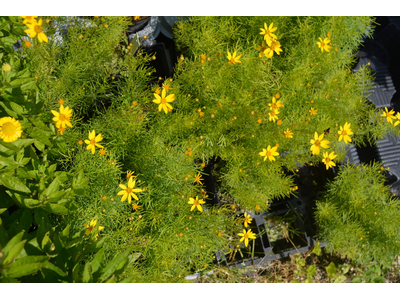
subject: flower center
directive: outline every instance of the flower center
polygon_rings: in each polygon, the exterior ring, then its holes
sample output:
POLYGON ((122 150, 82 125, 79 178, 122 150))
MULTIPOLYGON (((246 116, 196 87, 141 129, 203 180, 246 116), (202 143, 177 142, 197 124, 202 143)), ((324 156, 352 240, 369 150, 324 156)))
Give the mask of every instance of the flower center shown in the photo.
POLYGON ((343 137, 344 136, 348 134, 347 133, 344 129, 342 132, 343 137))
POLYGON ((166 98, 161 98, 161 104, 166 104, 167 102, 166 98))
POLYGON ((328 157, 325 158, 325 163, 327 164, 332 160, 328 157))
POLYGON ((272 155, 270 151, 267 151, 266 155, 269 156, 271 156, 272 155))
POLYGON ((199 201, 198 200, 194 200, 194 205, 196 206, 200 205, 199 201))
POLYGON ((271 106, 272 109, 275 110, 277 109, 277 104, 276 103, 272 103, 271 106))
POLYGON ((272 32, 270 30, 266 30, 266 34, 268 35, 272 32))
POLYGON ((245 235, 244 233, 244 238, 247 239, 249 238, 247 232, 245 235))
POLYGON ((323 42, 321 42, 321 47, 324 47, 325 45, 325 43, 323 42))
POLYGON ((271 50, 274 51, 276 47, 276 43, 274 42, 273 41, 270 47, 271 50))
POLYGON ((43 28, 41 27, 43 26, 37 25, 34 26, 34 31, 37 33, 41 33, 43 28))
POLYGON ((126 191, 128 194, 132 193, 132 188, 128 187, 126 190, 126 191))
POLYGON ((91 139, 90 142, 91 145, 95 145, 96 144, 96 140, 95 139, 91 139))
POLYGON ((321 144, 319 140, 316 140, 314 144, 315 146, 320 147, 320 143, 321 144))
POLYGON ((2 129, 3 133, 8 136, 13 136, 16 132, 16 127, 13 123, 9 122, 8 122, 4 124, 3 123, 2 129))
POLYGON ((59 120, 62 121, 66 121, 67 119, 66 115, 62 114, 59 115, 59 120))
POLYGON ((231 63, 235 64, 236 63, 234 58, 232 57, 230 61, 231 63))

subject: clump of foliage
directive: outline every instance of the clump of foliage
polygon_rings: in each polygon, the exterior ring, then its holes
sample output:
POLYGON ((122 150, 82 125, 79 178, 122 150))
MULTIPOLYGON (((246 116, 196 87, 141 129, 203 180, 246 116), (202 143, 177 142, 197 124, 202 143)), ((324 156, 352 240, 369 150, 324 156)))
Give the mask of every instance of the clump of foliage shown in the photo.
POLYGON ((400 250, 398 235, 400 228, 399 221, 400 205, 397 199, 390 192, 388 186, 384 185, 385 177, 383 173, 383 168, 379 163, 371 165, 354 166, 348 165, 341 167, 338 176, 328 186, 328 190, 323 199, 317 202, 316 220, 320 228, 320 236, 327 244, 327 251, 337 251, 342 255, 358 261, 363 264, 373 261, 389 267, 400 250))

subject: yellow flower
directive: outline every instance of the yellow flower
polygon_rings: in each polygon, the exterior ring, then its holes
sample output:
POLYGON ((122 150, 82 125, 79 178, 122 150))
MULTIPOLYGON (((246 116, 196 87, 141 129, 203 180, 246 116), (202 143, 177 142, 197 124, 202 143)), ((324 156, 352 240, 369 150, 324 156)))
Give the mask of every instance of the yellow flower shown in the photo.
POLYGON ((60 126, 57 131, 60 132, 61 135, 63 135, 63 133, 66 129, 66 127, 60 126))
POLYGON ((166 114, 168 113, 169 109, 171 110, 174 108, 168 103, 175 100, 175 98, 174 94, 173 94, 166 96, 166 90, 167 89, 163 88, 161 98, 158 94, 154 93, 154 95, 156 99, 153 100, 154 103, 159 104, 158 110, 161 111, 162 108, 166 114))
POLYGON ((245 212, 244 215, 244 225, 247 229, 248 225, 249 224, 252 222, 252 218, 250 218, 251 216, 245 212))
POLYGON ((286 138, 293 138, 293 134, 289 129, 288 127, 286 131, 284 131, 284 133, 286 138))
POLYGON ((59 99, 58 101, 60 105, 63 105, 64 104, 64 100, 63 99, 59 99))
POLYGON ((241 63, 242 62, 238 59, 240 59, 242 55, 240 53, 237 57, 236 55, 236 51, 235 50, 233 54, 232 57, 230 53, 228 50, 228 55, 227 57, 229 61, 228 63, 231 64, 241 63))
POLYGON ((275 111, 276 111, 281 107, 283 107, 283 105, 279 99, 276 103, 276 98, 274 97, 272 97, 272 103, 270 103, 268 104, 270 108, 270 110, 275 111))
POLYGON ((2 66, 2 70, 5 72, 10 72, 12 69, 11 65, 7 63, 4 63, 2 66))
POLYGON ((397 118, 395 116, 394 118, 394 113, 395 113, 393 109, 390 110, 392 111, 388 111, 387 107, 385 107, 386 112, 383 112, 383 114, 379 116, 384 117, 386 117, 388 122, 392 124, 393 124, 392 118, 393 119, 397 118))
POLYGON ((255 210, 260 210, 261 209, 260 205, 257 204, 255 207, 255 210))
POLYGON ((37 34, 39 42, 45 41, 47 43, 48 43, 48 39, 46 35, 43 33, 42 20, 41 18, 38 22, 36 22, 29 24, 25 24, 30 28, 24 31, 24 32, 29 34, 29 37, 32 38, 36 37, 37 34))
POLYGON ((81 141, 80 139, 78 142, 79 145, 82 145, 83 143, 82 139, 81 141))
POLYGON ((316 114, 317 116, 317 110, 312 107, 311 108, 309 111, 310 114, 315 116, 316 114))
POLYGON ((27 41, 24 43, 27 48, 31 47, 31 42, 27 41))
POLYGON ((108 151, 105 149, 100 149, 100 155, 105 155, 108 151))
POLYGON ((128 199, 128 203, 131 204, 131 200, 132 196, 135 200, 139 200, 135 193, 141 192, 144 190, 140 189, 134 189, 136 182, 135 180, 134 182, 132 177, 130 177, 128 183, 128 187, 122 184, 119 184, 119 186, 122 190, 116 195, 123 195, 121 202, 125 201, 127 197, 128 199))
POLYGON ((21 16, 21 18, 25 19, 23 20, 23 24, 33 24, 37 22, 37 20, 35 18, 39 17, 37 16, 21 16))
POLYGON ((268 145, 267 149, 263 149, 263 151, 258 153, 260 154, 258 155, 265 156, 264 161, 268 158, 271 162, 275 160, 274 156, 278 156, 279 154, 277 151, 276 153, 277 147, 272 147, 272 149, 270 145, 268 145))
POLYGON ((328 152, 326 152, 323 154, 324 158, 323 157, 322 162, 324 162, 327 170, 331 167, 336 166, 336 164, 332 161, 338 156, 333 153, 335 152, 331 152, 328 156, 328 152))
POLYGON ((283 123, 283 121, 282 120, 278 120, 277 123, 277 125, 282 125, 283 123))
POLYGON ((203 204, 206 202, 202 199, 198 200, 198 196, 197 195, 195 200, 194 198, 189 198, 188 204, 191 204, 192 205, 191 210, 192 212, 196 207, 201 213, 203 210, 201 204, 203 204))
POLYGON ((327 51, 328 53, 331 46, 327 45, 331 42, 330 41, 328 38, 326 38, 323 40, 319 37, 320 42, 317 42, 318 47, 322 50, 320 51, 323 52, 323 50, 327 51))
POLYGON ((132 177, 132 178, 137 177, 133 175, 134 171, 127 171, 126 179, 127 178, 128 179, 132 177))
POLYGON ((4 117, 0 119, 0 138, 4 140, 4 142, 12 142, 18 139, 21 135, 22 131, 20 122, 11 117, 4 117))
POLYGON ((100 147, 98 148, 103 148, 103 146, 97 143, 101 141, 102 141, 103 137, 99 133, 96 137, 95 130, 91 131, 93 132, 89 132, 89 137, 88 135, 89 140, 85 140, 84 142, 88 145, 86 149, 91 151, 93 155, 95 152, 95 146, 100 147))
POLYGON ((343 139, 346 144, 352 141, 349 135, 352 135, 353 133, 350 127, 351 124, 346 122, 344 125, 344 127, 340 126, 340 130, 338 131, 339 137, 339 142, 343 139))
POLYGON ((173 89, 171 88, 169 83, 163 83, 162 87, 166 90, 167 93, 170 89, 173 89))
POLYGON ((313 155, 319 155, 320 151, 320 147, 327 148, 331 148, 327 145, 330 143, 328 140, 323 140, 324 136, 324 133, 322 133, 319 137, 317 132, 315 132, 314 137, 314 139, 311 139, 310 142, 312 145, 310 149, 311 150, 313 155))
POLYGON ((137 204, 139 203, 136 203, 132 204, 132 207, 135 211, 141 208, 142 207, 137 204))
MULTIPOLYGON (((97 220, 91 220, 89 225, 85 223, 84 224, 87 229, 85 232, 86 235, 88 236, 94 229, 97 223, 97 220)), ((99 232, 101 230, 105 228, 103 226, 99 226, 98 229, 99 232)), ((97 237, 97 233, 96 236, 94 237, 97 237)))
POLYGON ((277 55, 280 55, 280 52, 282 52, 282 49, 279 47, 281 46, 279 41, 272 39, 268 39, 267 42, 269 46, 270 47, 266 49, 264 53, 268 58, 272 58, 274 52, 274 50, 277 55))
POLYGON ((268 27, 266 23, 264 23, 264 28, 260 28, 261 32, 259 33, 262 35, 264 35, 264 39, 268 42, 271 38, 277 39, 277 37, 276 35, 271 32, 273 32, 277 30, 277 27, 273 28, 273 23, 271 23, 269 27, 268 27))
POLYGON ((158 96, 161 92, 161 89, 158 87, 155 92, 158 96))
POLYGON ((194 182, 196 182, 200 184, 200 185, 204 185, 203 184, 201 181, 201 180, 205 180, 201 178, 201 174, 199 172, 195 177, 194 182))
POLYGON ((257 45, 255 46, 256 50, 260 51, 259 56, 260 57, 261 57, 266 53, 264 53, 267 48, 268 48, 267 45, 264 40, 263 40, 261 45, 257 45))
POLYGON ((275 124, 275 120, 278 119, 277 113, 278 115, 279 113, 279 112, 277 109, 276 111, 272 111, 268 113, 269 117, 269 121, 273 121, 275 124))
POLYGON ((238 235, 242 237, 240 240, 240 242, 245 241, 245 245, 247 248, 249 241, 249 239, 256 239, 256 236, 251 230, 250 228, 247 232, 245 231, 247 230, 243 229, 243 233, 239 233, 238 235))
POLYGON ((396 125, 400 124, 400 113, 398 112, 397 111, 395 118, 396 116, 397 120, 394 124, 394 126, 398 126, 396 125))
POLYGON ((60 108, 60 112, 59 112, 52 110, 51 111, 54 116, 52 120, 56 122, 56 127, 58 128, 62 127, 66 128, 66 126, 72 127, 72 124, 70 123, 70 119, 72 115, 72 109, 69 109, 69 107, 65 107, 61 104, 60 108))

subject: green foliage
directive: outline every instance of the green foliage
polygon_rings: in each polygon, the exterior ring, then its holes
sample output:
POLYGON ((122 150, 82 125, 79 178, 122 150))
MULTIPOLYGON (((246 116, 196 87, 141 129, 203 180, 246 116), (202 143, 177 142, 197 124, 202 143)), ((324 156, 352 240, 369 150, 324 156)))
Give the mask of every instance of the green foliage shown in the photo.
POLYGON ((388 187, 384 185, 385 177, 382 173, 383 168, 380 164, 376 163, 359 167, 348 165, 342 166, 337 177, 328 186, 328 190, 321 201, 317 201, 316 219, 320 228, 320 236, 327 244, 327 249, 356 260, 362 263, 373 261, 383 264, 390 264, 400 249, 398 242, 400 209, 398 200, 390 194, 388 187))

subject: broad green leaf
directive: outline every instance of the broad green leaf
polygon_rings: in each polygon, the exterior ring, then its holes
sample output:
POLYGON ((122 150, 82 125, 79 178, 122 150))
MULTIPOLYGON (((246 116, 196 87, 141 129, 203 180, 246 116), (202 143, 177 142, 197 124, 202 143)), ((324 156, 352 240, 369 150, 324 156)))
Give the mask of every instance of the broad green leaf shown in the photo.
POLYGON ((325 267, 329 278, 337 278, 336 269, 336 267, 334 263, 332 262, 327 266, 329 267, 325 267))
POLYGON ((305 283, 313 283, 314 280, 312 276, 307 276, 306 281, 305 279, 305 283))
POLYGON ((90 262, 87 262, 85 265, 83 272, 82 279, 83 282, 86 283, 92 282, 92 275, 91 266, 90 262))
POLYGON ((121 254, 117 256, 104 268, 103 269, 102 281, 104 282, 105 280, 111 276, 120 264, 122 262, 126 260, 130 253, 131 251, 132 253, 133 248, 129 247, 131 248, 129 248, 121 254))
POLYGON ((12 278, 16 278, 24 276, 29 275, 36 272, 41 268, 45 266, 45 263, 35 262, 37 263, 30 263, 26 264, 13 268, 7 271, 6 275, 12 278))
POLYGON ((31 192, 29 188, 16 177, 13 176, 9 174, 2 174, 0 178, 0 183, 1 183, 8 188, 14 190, 26 193, 30 193, 31 192))
POLYGON ((24 168, 19 168, 18 167, 17 172, 18 177, 30 180, 34 179, 33 178, 28 172, 26 172, 24 168))
POLYGON ((47 261, 43 267, 47 269, 51 270, 55 272, 62 277, 66 277, 68 275, 58 267, 51 263, 47 261))
POLYGON ((103 263, 103 259, 105 248, 101 248, 97 254, 95 256, 92 262, 91 263, 91 267, 93 274, 97 272, 101 267, 103 263))
POLYGON ((314 247, 312 252, 318 256, 321 254, 321 250, 319 241, 317 241, 316 245, 314 247))
POLYGON ((14 102, 10 102, 10 105, 14 112, 20 115, 25 114, 26 112, 26 110, 20 105, 14 102))
POLYGON ((17 141, 13 142, 10 143, 6 142, 5 142, 2 140, 0 140, 0 144, 6 148, 12 150, 16 152, 20 150, 20 148, 13 144, 17 141))
POLYGON ((42 152, 44 152, 45 148, 45 144, 42 143, 37 140, 34 140, 33 144, 34 144, 37 149, 42 152))
POLYGON ((14 88, 19 87, 30 82, 34 81, 34 78, 29 78, 29 77, 27 78, 19 78, 14 80, 10 82, 10 85, 14 88))
POLYGON ((57 202, 65 197, 68 193, 67 191, 58 191, 56 192, 55 192, 48 196, 48 198, 45 202, 45 203, 50 202, 57 202))
POLYGON ((311 276, 315 275, 316 271, 316 266, 314 265, 312 265, 308 267, 307 272, 307 276, 311 276))
POLYGON ((384 277, 380 276, 376 276, 372 278, 372 283, 384 283, 387 279, 384 277))
POLYGON ((52 203, 46 203, 44 207, 43 208, 47 211, 56 214, 69 214, 69 210, 64 206, 58 204, 52 203))
POLYGON ((23 240, 15 245, 9 250, 5 256, 3 263, 5 265, 11 263, 14 259, 18 257, 24 247, 25 244, 27 240, 23 240))
POLYGON ((352 279, 351 283, 361 283, 361 278, 360 277, 356 277, 352 279))
POLYGON ((8 209, 6 208, 0 208, 0 215, 8 209))
POLYGON ((19 166, 23 166, 23 165, 11 159, 9 159, 4 157, 0 157, 0 165, 7 166, 12 166, 14 165, 19 166))
POLYGON ((52 144, 48 138, 49 134, 48 134, 42 130, 36 127, 34 127, 34 128, 27 130, 30 136, 40 142, 46 145, 51 147, 52 145, 52 144))
POLYGON ((3 101, 0 101, 0 104, 4 109, 8 115, 16 119, 18 119, 18 116, 14 111, 7 107, 3 101))
POLYGON ((14 140, 13 144, 20 149, 24 148, 32 144, 34 140, 32 139, 19 139, 15 141, 14 140))
POLYGON ((42 203, 39 201, 35 199, 27 198, 25 198, 21 201, 27 208, 31 209, 36 208, 42 206, 42 203))
POLYGON ((78 282, 79 277, 81 273, 81 268, 82 268, 80 263, 78 262, 74 267, 72 271, 72 274, 73 282, 78 282))
POLYGON ((12 268, 21 266, 26 264, 33 263, 43 263, 49 260, 50 258, 50 257, 42 255, 38 255, 36 256, 27 256, 20 258, 13 263, 12 266, 9 266, 12 268))
POLYGON ((2 250, 3 253, 7 253, 13 247, 20 242, 24 233, 25 232, 20 232, 11 239, 2 250))
POLYGON ((115 283, 115 275, 113 275, 104 283, 115 283))
POLYGON ((48 196, 51 194, 52 194, 57 191, 58 191, 60 184, 61 183, 58 178, 55 178, 47 188, 43 191, 43 195, 48 196))
POLYGON ((60 233, 60 237, 64 242, 69 236, 70 228, 69 223, 64 230, 60 233))
POLYGON ((334 283, 343 283, 347 279, 345 275, 343 275, 339 276, 339 277, 335 279, 334 283))

